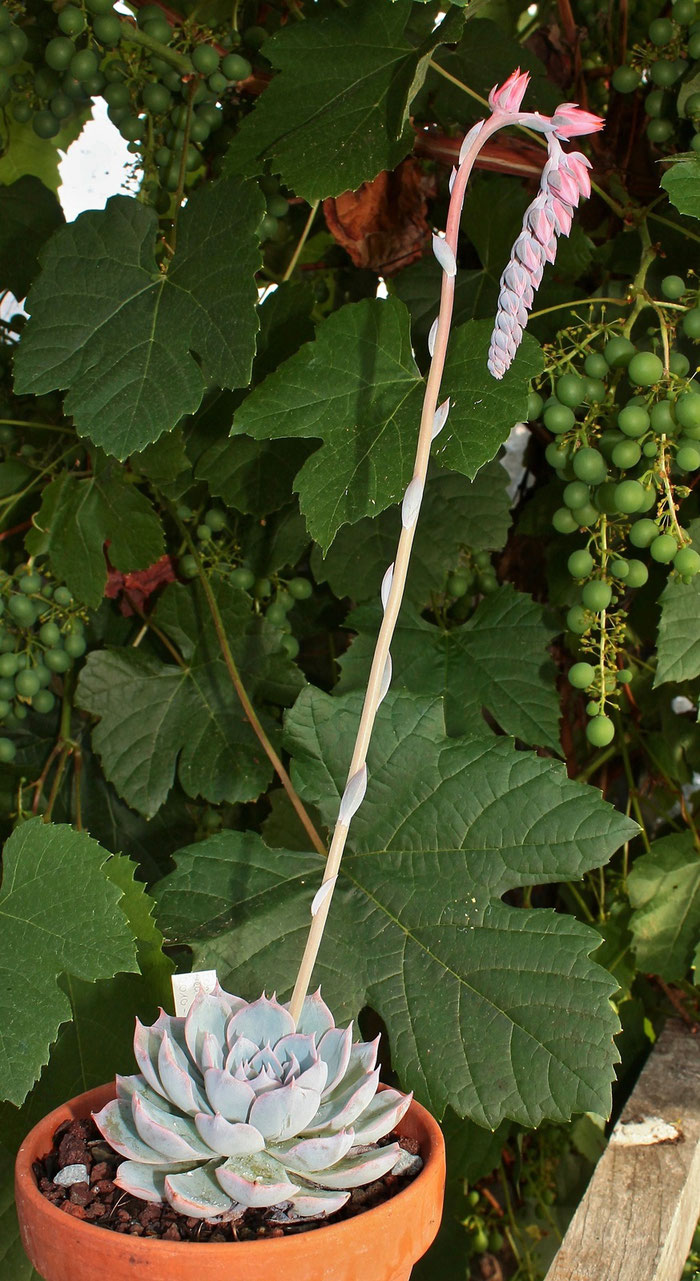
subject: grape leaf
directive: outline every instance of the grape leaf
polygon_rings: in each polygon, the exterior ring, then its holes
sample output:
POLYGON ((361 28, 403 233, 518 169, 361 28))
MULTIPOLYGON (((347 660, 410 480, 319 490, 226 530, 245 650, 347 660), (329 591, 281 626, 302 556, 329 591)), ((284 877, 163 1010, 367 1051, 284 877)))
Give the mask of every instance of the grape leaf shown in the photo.
POLYGON ((255 273, 261 263, 257 230, 263 211, 263 198, 256 184, 230 178, 194 193, 179 218, 177 248, 166 273, 155 260, 158 220, 155 211, 131 197, 113 196, 104 211, 85 213, 53 237, 42 256, 43 270, 33 286, 27 305, 31 315, 16 356, 15 387, 20 395, 68 388, 64 410, 73 416, 78 432, 120 459, 148 445, 199 406, 206 383, 231 388, 248 384, 257 330, 255 273))
POLYGON ((10 185, 0 187, 0 287, 11 290, 17 300, 23 299, 37 270, 37 255, 46 241, 64 221, 61 207, 53 191, 48 190, 38 178, 26 174, 10 185))
MULTIPOLYGON (((601 800, 597 790, 568 780, 563 767, 494 737, 446 738, 441 701, 390 693, 382 706, 369 754, 369 785, 365 801, 354 819, 316 975, 338 1020, 370 1004, 387 1024, 394 1064, 405 1087, 414 1089, 439 1117, 448 1104, 480 1124, 495 1127, 506 1115, 531 1126, 548 1117, 564 1120, 576 1111, 609 1112, 617 1021, 609 1002, 616 983, 587 956, 599 943, 599 934, 573 919, 544 909, 530 910, 504 904, 503 895, 520 887, 574 879, 606 859, 638 827, 601 800)), ((227 832, 176 854, 177 870, 155 888, 159 920, 169 937, 193 943, 196 965, 216 965, 223 985, 252 995, 263 987, 289 991, 300 956, 322 864, 308 853, 269 850, 255 833, 227 832)), ((317 805, 327 825, 335 818, 360 713, 361 697, 334 698, 308 687, 286 719, 295 785, 305 800, 317 805)))
POLYGON ((102 600, 107 579, 106 549, 113 568, 125 573, 146 568, 160 558, 164 551, 164 538, 160 521, 148 499, 134 485, 127 482, 121 469, 110 460, 97 457, 91 475, 82 479, 68 471, 63 471, 43 490, 42 505, 34 520, 34 528, 27 537, 27 548, 35 553, 40 549, 48 553, 54 573, 60 581, 64 581, 77 599, 95 609, 102 600))
MULTIPOLYGON (((78 705, 100 719, 91 737, 106 776, 126 803, 150 819, 169 795, 176 773, 186 794, 216 803, 254 800, 273 777, 271 766, 251 728, 232 686, 201 589, 174 585, 166 590, 154 614, 156 623, 178 647, 183 659, 182 667, 128 647, 92 651, 81 673, 76 696, 78 705)), ((291 703, 304 680, 281 646, 281 632, 250 613, 250 598, 220 581, 215 587, 225 631, 244 684, 255 705, 262 699, 280 704, 291 703)), ((280 736, 273 719, 262 712, 261 720, 273 742, 280 736)))
MULTIPOLYGON (((476 551, 501 549, 511 523, 506 473, 499 462, 493 461, 481 469, 473 481, 431 465, 415 539, 404 599, 419 606, 429 603, 433 594, 444 591, 447 575, 457 566, 461 549, 468 546, 476 551)), ((317 582, 328 581, 337 597, 348 596, 359 602, 378 596, 382 577, 395 555, 400 528, 400 516, 398 510, 390 510, 373 519, 365 518, 354 525, 342 527, 324 559, 318 546, 313 548, 310 565, 317 582)))
MULTIPOLYGON (((444 695, 447 730, 452 735, 484 732, 482 708, 486 708, 502 730, 532 745, 549 747, 559 753, 559 703, 555 682, 555 670, 546 650, 558 629, 545 625, 542 607, 507 583, 492 595, 484 598, 467 624, 446 630, 425 621, 415 609, 403 608, 392 644, 393 665, 401 687, 420 695, 444 695)), ((359 634, 341 660, 341 677, 336 692, 365 689, 381 616, 379 608, 366 606, 351 613, 346 624, 359 634)))
MULTIPOLYGON (((310 534, 327 551, 340 526, 380 512, 400 499, 411 477, 424 385, 412 355, 408 311, 396 298, 364 300, 341 308, 318 328, 316 338, 283 364, 246 398, 234 416, 234 431, 260 439, 289 438, 320 438, 323 442, 297 473, 295 486, 310 534)), ((527 380, 541 370, 541 356, 536 343, 527 337, 510 372, 500 384, 487 372, 486 361, 491 329, 490 322, 468 322, 452 334, 443 387, 453 398, 453 408, 434 452, 440 462, 471 477, 494 455, 515 421, 526 415, 527 380)))
POLYGON ((666 170, 661 179, 660 184, 666 191, 672 204, 677 208, 680 213, 696 218, 700 218, 700 160, 695 158, 679 161, 666 170))
POLYGON ((73 141, 78 138, 86 121, 90 118, 92 102, 83 104, 68 120, 62 121, 59 131, 50 141, 38 137, 31 123, 16 122, 7 112, 3 116, 2 151, 0 158, 0 183, 9 184, 27 175, 34 175, 49 189, 56 192, 62 182, 59 166, 61 150, 65 152, 73 141))
MULTIPOLYGON (((700 577, 694 577, 687 583, 675 575, 671 575, 660 597, 661 611, 657 642, 657 668, 654 685, 658 686, 668 681, 681 682, 691 680, 700 675, 700 634, 697 623, 700 606, 700 577)), ((694 547, 700 550, 700 520, 691 522, 689 529, 694 547)))
POLYGON ((636 858, 628 879, 628 888, 632 912, 630 924, 638 967, 641 971, 657 974, 669 982, 680 981, 686 978, 693 962, 694 951, 700 942, 700 859, 691 831, 685 831, 667 836, 653 842, 649 851, 636 858))
POLYGON ((262 516, 278 510, 288 502, 294 478, 311 451, 307 444, 297 441, 270 442, 254 440, 244 435, 217 441, 204 452, 196 467, 196 478, 206 483, 212 495, 221 499, 231 508, 240 513, 262 516))
POLYGON ((309 13, 305 22, 289 24, 265 43, 264 54, 278 72, 260 97, 254 111, 243 120, 226 159, 226 170, 251 175, 261 172, 264 158, 285 183, 310 203, 360 186, 384 169, 392 170, 412 149, 414 136, 409 117, 409 108, 426 75, 430 56, 439 44, 459 38, 463 17, 455 12, 416 48, 406 30, 414 9, 410 0, 398 0, 393 6, 377 5, 375 0, 359 0, 339 12, 318 16, 309 13))
POLYGON ((132 932, 121 908, 122 888, 111 881, 105 865, 110 857, 92 838, 65 825, 51 825, 38 818, 21 824, 8 839, 3 851, 3 880, 0 892, 0 968, 2 972, 3 1037, 0 1052, 0 1097, 19 1105, 39 1074, 61 1024, 71 1017, 70 1003, 57 982, 65 974, 86 980, 111 977, 119 971, 133 971, 137 967, 132 932))

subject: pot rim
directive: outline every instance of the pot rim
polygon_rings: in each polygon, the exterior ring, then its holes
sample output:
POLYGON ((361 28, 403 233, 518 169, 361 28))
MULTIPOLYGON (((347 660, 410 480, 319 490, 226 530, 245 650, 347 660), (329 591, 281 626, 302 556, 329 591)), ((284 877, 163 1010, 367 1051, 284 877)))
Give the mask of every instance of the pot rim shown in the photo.
MULTIPOLYGON (((377 1231, 381 1229, 380 1221, 389 1208, 402 1201, 404 1212, 410 1213, 410 1202, 422 1200, 422 1189, 426 1181, 444 1183, 444 1140, 439 1125, 427 1110, 414 1099, 405 1118, 419 1124, 423 1168, 415 1178, 395 1195, 380 1204, 338 1223, 329 1223, 314 1229, 310 1233, 237 1242, 176 1242, 126 1234, 108 1233, 111 1238, 122 1236, 125 1246, 131 1248, 138 1242, 138 1252, 156 1253, 162 1248, 187 1250, 193 1259, 195 1250, 210 1253, 213 1249, 234 1246, 238 1252, 264 1249, 280 1253, 293 1241, 298 1241, 306 1236, 317 1239, 320 1232, 330 1249, 333 1244, 330 1238, 331 1233, 338 1248, 358 1231, 359 1225, 377 1231)), ((40 1119, 21 1143, 15 1162, 15 1191, 19 1209, 20 1196, 47 1215, 47 1231, 52 1223, 65 1227, 67 1215, 40 1192, 32 1167, 36 1145, 35 1132, 47 1129, 49 1147, 56 1128, 65 1120, 89 1116, 116 1094, 114 1081, 78 1095, 57 1107, 40 1119)), ((95 1224, 71 1217, 71 1230, 81 1235, 108 1231, 95 1224)))

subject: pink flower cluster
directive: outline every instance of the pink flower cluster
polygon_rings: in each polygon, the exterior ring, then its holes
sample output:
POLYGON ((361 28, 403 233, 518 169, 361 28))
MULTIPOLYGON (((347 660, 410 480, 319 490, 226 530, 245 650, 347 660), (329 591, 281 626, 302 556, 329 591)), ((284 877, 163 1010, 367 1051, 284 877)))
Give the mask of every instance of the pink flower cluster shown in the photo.
POLYGON ((589 160, 580 152, 564 152, 559 140, 593 132, 603 127, 603 120, 571 103, 562 104, 551 117, 519 110, 530 77, 517 69, 501 87, 495 86, 488 98, 494 117, 505 116, 504 123, 524 124, 546 134, 549 154, 542 173, 539 194, 526 210, 522 230, 515 242, 509 261, 501 277, 497 312, 488 358, 488 368, 495 378, 501 379, 513 360, 547 262, 555 262, 558 235, 569 235, 575 209, 581 196, 590 196, 589 160))

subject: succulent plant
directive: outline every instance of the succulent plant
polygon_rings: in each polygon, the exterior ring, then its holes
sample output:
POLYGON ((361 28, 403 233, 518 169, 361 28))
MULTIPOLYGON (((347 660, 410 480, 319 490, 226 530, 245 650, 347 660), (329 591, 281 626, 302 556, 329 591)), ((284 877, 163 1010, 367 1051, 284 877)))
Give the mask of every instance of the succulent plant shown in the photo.
POLYGON ((348 1201, 351 1189, 385 1176, 395 1164, 401 1152, 398 1143, 377 1146, 407 1111, 412 1098, 389 1088, 377 1094, 379 1071, 375 1066, 378 1042, 352 1042, 352 1026, 338 1029, 319 993, 306 998, 297 1027, 286 1006, 264 996, 250 1004, 217 986, 213 994, 198 994, 186 1017, 172 1017, 162 1011, 153 1026, 135 1025, 134 1050, 140 1074, 117 1078, 117 1097, 93 1117, 104 1137, 124 1159, 114 1180, 120 1188, 144 1200, 170 1203, 176 1211, 192 1217, 233 1220, 250 1207, 280 1207, 288 1217, 319 1218, 334 1213, 348 1201))

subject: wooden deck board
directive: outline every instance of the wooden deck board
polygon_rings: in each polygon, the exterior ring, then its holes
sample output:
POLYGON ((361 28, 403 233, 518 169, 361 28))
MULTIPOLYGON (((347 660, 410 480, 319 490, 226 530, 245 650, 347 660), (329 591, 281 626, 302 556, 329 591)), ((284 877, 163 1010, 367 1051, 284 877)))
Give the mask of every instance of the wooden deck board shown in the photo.
POLYGON ((546 1281, 679 1281, 700 1212, 700 1038, 676 1021, 668 1023, 654 1048, 625 1107, 549 1271, 546 1281))

